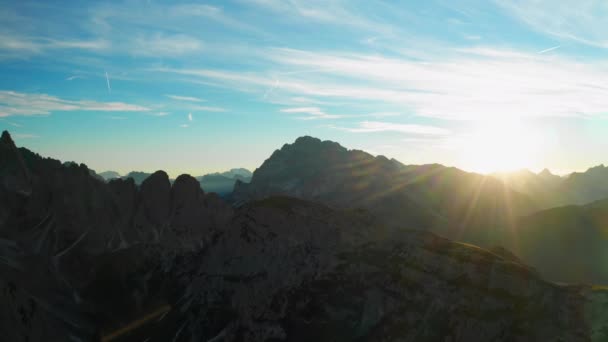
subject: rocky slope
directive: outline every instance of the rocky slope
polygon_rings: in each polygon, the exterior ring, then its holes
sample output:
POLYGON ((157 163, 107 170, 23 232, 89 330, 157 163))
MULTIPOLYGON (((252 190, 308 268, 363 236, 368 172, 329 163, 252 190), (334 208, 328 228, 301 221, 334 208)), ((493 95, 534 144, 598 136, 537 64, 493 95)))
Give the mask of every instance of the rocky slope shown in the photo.
POLYGON ((584 341, 605 339, 608 297, 603 289, 581 286, 565 286, 549 283, 503 249, 489 250, 450 241, 427 232, 394 229, 362 210, 336 210, 320 204, 284 197, 273 197, 249 202, 234 210, 216 196, 203 193, 194 177, 179 176, 172 186, 163 172, 156 172, 137 188, 132 180, 117 180, 106 184, 90 176, 85 165, 67 167, 15 146, 7 133, 0 139, 0 303, 0 330, 7 341, 305 341, 460 341, 481 340, 504 341, 584 341))

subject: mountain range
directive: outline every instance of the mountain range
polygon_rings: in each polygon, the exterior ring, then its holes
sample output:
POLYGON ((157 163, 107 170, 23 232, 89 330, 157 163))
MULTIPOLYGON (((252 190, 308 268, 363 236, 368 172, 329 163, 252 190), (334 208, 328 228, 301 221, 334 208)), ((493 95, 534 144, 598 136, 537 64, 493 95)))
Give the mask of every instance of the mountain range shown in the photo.
POLYGON ((584 172, 575 172, 562 177, 552 174, 547 168, 538 174, 525 170, 514 172, 493 174, 493 176, 503 181, 511 188, 515 190, 526 194, 532 197, 540 207, 547 208, 572 204, 582 205, 603 199, 608 198, 608 168, 603 165, 600 165, 590 168, 584 172))
POLYGON ((375 157, 363 151, 349 150, 336 143, 309 137, 302 137, 274 152, 254 173, 250 183, 237 182, 233 196, 237 203, 274 195, 285 195, 323 203, 338 208, 362 208, 372 211, 388 225, 435 231, 447 237, 479 243, 492 242, 495 233, 503 230, 512 223, 512 218, 533 212, 538 208, 530 197, 509 188, 502 182, 496 179, 437 164, 427 165, 404 165, 394 159, 390 160, 382 156, 375 157))
MULTIPOLYGON (((194 177, 198 180, 198 181, 203 189, 208 192, 213 192, 223 197, 230 195, 237 180, 248 183, 251 178, 252 174, 250 171, 244 168, 234 168, 228 171, 212 173, 194 177)), ((130 172, 124 177, 115 171, 105 171, 98 174, 101 177, 106 181, 110 181, 114 179, 122 178, 126 179, 131 177, 137 186, 140 186, 152 173, 137 171, 130 172)), ((174 179, 170 179, 170 183, 174 181, 174 179)))
POLYGON ((533 233, 532 247, 559 240, 551 229, 565 223, 560 213, 568 211, 568 217, 593 219, 601 234, 604 202, 538 211, 532 196, 509 188, 502 180, 438 165, 409 166, 380 156, 349 150, 335 143, 304 136, 274 152, 253 174, 250 184, 238 180, 228 201, 202 188, 198 179, 183 174, 171 182, 165 171, 154 172, 138 186, 132 178, 101 181, 83 164, 64 164, 16 146, 6 131, 0 138, 0 302, 0 330, 7 341, 350 341, 540 341, 601 341, 607 339, 608 290, 600 286, 556 283, 543 278, 553 270, 537 270, 527 265, 528 259, 495 244, 520 224, 533 233), (487 242, 481 247, 447 239, 432 232, 456 239, 487 242), (490 234, 482 230, 500 226, 490 234))
MULTIPOLYGON (((237 182, 233 196, 237 203, 279 195, 284 195, 323 203, 336 208, 363 208, 377 216, 385 225, 399 229, 406 228, 430 231, 451 239, 490 248, 501 246, 513 251, 551 280, 573 282, 608 283, 608 275, 603 262, 608 236, 600 233, 603 224, 597 220, 598 212, 608 215, 608 209, 595 204, 588 204, 595 210, 593 218, 581 218, 564 204, 589 203, 600 197, 608 198, 603 184, 608 184, 608 169, 603 166, 594 167, 583 173, 575 173, 564 177, 556 176, 545 170, 537 174, 526 170, 505 174, 482 175, 436 164, 428 165, 405 165, 381 156, 375 157, 362 151, 349 150, 335 143, 310 137, 302 137, 276 151, 255 171, 249 184, 237 182), (576 234, 576 257, 565 251, 570 251, 568 234, 576 234), (570 219, 554 220, 556 214, 570 219), (556 207, 550 210, 540 210, 549 207, 553 203, 556 207)), ((583 206, 580 211, 587 212, 583 206)))

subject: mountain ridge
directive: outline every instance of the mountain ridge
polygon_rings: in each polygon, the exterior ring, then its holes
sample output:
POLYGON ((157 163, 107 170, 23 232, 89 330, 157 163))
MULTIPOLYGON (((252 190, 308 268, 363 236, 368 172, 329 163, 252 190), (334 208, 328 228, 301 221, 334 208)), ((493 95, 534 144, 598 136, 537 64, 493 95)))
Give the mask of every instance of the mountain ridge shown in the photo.
POLYGON ((533 212, 535 206, 532 200, 524 195, 511 190, 493 178, 463 171, 458 169, 437 164, 421 165, 406 165, 382 156, 375 157, 363 151, 346 149, 337 143, 309 137, 301 137, 277 150, 254 172, 250 184, 236 182, 233 197, 237 203, 273 195, 287 195, 325 203, 340 208, 366 208, 378 215, 387 218, 387 224, 397 225, 401 222, 407 222, 418 228, 425 228, 451 238, 477 243, 483 241, 474 239, 476 232, 458 231, 465 226, 470 226, 472 230, 486 228, 490 226, 505 226, 510 224, 507 209, 514 211, 513 215, 533 212), (446 228, 447 224, 461 228, 453 229, 446 228), (496 193, 504 194, 504 197, 494 197, 496 193))
MULTIPOLYGON (((0 329, 10 341, 36 341, 95 340, 127 331, 120 339, 182 342, 194 340, 256 341, 277 340, 459 340, 484 339, 589 341, 606 338, 604 315, 608 292, 587 285, 559 285, 542 279, 537 272, 501 249, 489 250, 445 239, 428 232, 390 228, 367 210, 339 209, 301 199, 274 197, 249 201, 236 209, 214 194, 204 193, 193 176, 181 175, 172 184, 164 171, 156 171, 138 187, 132 179, 117 179, 106 183, 92 176, 85 164, 64 164, 18 148, 30 176, 26 183, 30 192, 19 193, 19 186, 5 187, 24 170, 0 168, 0 191, 20 199, 16 202, 0 201, 0 274, 0 301, 8 304, 0 307, 0 329), (148 321, 142 320, 161 307, 164 316, 148 321), (140 327, 131 327, 130 322, 143 322, 140 327)), ((0 143, 0 166, 8 160, 0 143)))

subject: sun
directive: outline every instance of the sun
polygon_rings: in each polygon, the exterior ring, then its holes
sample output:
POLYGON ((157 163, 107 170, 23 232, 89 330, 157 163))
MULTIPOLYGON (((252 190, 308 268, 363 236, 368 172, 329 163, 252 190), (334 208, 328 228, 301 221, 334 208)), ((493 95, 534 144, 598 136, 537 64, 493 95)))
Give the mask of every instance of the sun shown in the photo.
POLYGON ((544 142, 539 131, 535 130, 533 126, 516 119, 506 120, 489 120, 476 122, 472 127, 469 133, 462 138, 460 149, 462 162, 465 167, 473 171, 483 173, 510 171, 526 168, 534 168, 542 156, 544 142))

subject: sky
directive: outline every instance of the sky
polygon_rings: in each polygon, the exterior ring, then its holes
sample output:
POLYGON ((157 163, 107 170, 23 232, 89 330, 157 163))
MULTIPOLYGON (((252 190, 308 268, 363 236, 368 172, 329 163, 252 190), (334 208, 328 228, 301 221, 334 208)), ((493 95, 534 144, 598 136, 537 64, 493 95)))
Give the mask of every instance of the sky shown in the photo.
POLYGON ((193 2, 165 1, 88 2, 84 1, 0 1, 0 130, 9 130, 17 144, 59 160, 83 162, 97 171, 112 170, 120 172, 166 170, 172 177, 182 173, 196 175, 238 167, 256 168, 276 149, 304 134, 335 141, 347 147, 392 157, 406 164, 440 163, 482 173, 522 167, 538 170, 546 167, 558 173, 579 170, 608 162, 608 44, 608 2, 587 0, 403 1, 234 0, 193 2))

